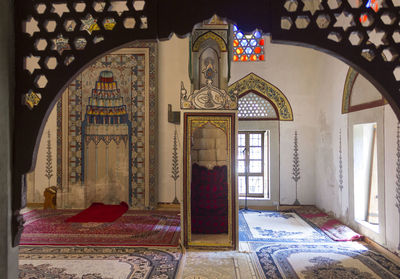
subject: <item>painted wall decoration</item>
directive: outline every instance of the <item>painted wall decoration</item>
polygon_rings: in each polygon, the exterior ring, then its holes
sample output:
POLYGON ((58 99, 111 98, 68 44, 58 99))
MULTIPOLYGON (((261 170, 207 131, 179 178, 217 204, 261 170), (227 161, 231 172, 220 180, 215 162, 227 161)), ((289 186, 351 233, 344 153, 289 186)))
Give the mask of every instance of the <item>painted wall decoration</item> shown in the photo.
POLYGON ((132 123, 129 119, 126 105, 118 87, 118 83, 114 78, 113 71, 105 70, 100 72, 98 80, 95 84, 88 102, 82 128, 82 181, 87 188, 85 200, 86 206, 90 205, 92 202, 101 201, 108 204, 110 203, 117 204, 122 201, 129 201, 132 206, 132 182, 129 178, 132 172, 132 166, 129 162, 131 154, 132 123))
POLYGON ((343 91, 342 104, 342 114, 344 114, 369 108, 380 106, 387 104, 387 102, 383 97, 379 100, 356 105, 352 105, 351 102, 351 97, 353 90, 354 84, 355 84, 358 77, 359 77, 359 73, 351 67, 349 67, 346 77, 346 78, 343 91))
POLYGON ((296 198, 294 204, 292 205, 300 205, 297 194, 298 192, 298 182, 300 178, 300 160, 298 152, 299 151, 298 146, 297 130, 296 132, 295 130, 294 137, 293 157, 292 170, 292 178, 295 182, 295 193, 296 198))
POLYGON ((293 121, 293 114, 292 109, 288 100, 284 94, 276 87, 270 83, 253 73, 251 73, 229 86, 228 91, 228 96, 236 96, 239 98, 251 92, 256 92, 262 96, 266 98, 275 106, 278 113, 278 119, 282 121, 293 121))
POLYGON ((45 175, 48 180, 48 187, 50 187, 50 181, 52 176, 53 178, 53 164, 52 159, 51 134, 50 130, 49 129, 48 134, 47 147, 46 158, 45 175))
POLYGON ((125 48, 104 56, 91 64, 70 83, 66 91, 67 96, 57 105, 57 129, 57 183, 63 187, 63 207, 86 207, 93 202, 118 203, 125 200, 134 208, 154 207, 156 203, 155 191, 156 181, 156 153, 157 113, 156 97, 157 93, 156 82, 157 44, 148 42, 131 44, 125 48), (70 199, 77 195, 83 195, 84 198, 70 199), (68 143, 63 148, 63 141, 68 143), (68 123, 64 128, 62 123, 68 123))
MULTIPOLYGON (((398 122, 397 125, 397 144, 396 163, 396 206, 398 209, 400 215, 400 122, 398 122)), ((400 250, 400 242, 399 240, 398 250, 400 250)))
POLYGON ((177 198, 177 187, 176 183, 178 178, 179 178, 179 167, 178 148, 178 138, 177 134, 176 125, 175 128, 173 142, 172 162, 171 169, 171 177, 174 181, 175 185, 175 195, 174 199, 172 203, 175 204, 179 204, 179 200, 177 198))
POLYGON ((261 95, 251 92, 242 95, 238 100, 238 116, 240 120, 279 120, 277 110, 273 104, 264 96, 259 96, 261 95))
POLYGON ((342 193, 343 187, 343 170, 342 153, 342 137, 341 130, 340 128, 339 135, 339 181, 339 188, 342 193))
POLYGON ((225 91, 213 86, 211 78, 207 81, 207 85, 200 89, 188 94, 186 89, 183 86, 181 89, 181 109, 192 109, 215 110, 237 110, 237 96, 234 94, 230 95, 225 91))
POLYGON ((195 27, 191 34, 190 49, 189 73, 191 81, 191 86, 189 94, 181 83, 181 109, 218 110, 237 110, 237 98, 234 94, 230 95, 227 92, 227 81, 229 80, 230 62, 229 56, 227 51, 228 47, 229 24, 224 20, 215 15, 209 21, 205 21, 195 27))

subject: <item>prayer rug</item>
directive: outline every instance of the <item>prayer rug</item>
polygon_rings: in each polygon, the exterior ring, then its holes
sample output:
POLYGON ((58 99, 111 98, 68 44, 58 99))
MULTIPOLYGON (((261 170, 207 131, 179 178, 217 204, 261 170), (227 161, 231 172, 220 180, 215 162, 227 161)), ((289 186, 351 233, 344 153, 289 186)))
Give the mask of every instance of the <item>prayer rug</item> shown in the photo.
POLYGON ((235 251, 219 251, 217 252, 213 251, 195 250, 190 249, 185 252, 185 264, 183 270, 183 279, 229 279, 233 278, 252 279, 257 279, 256 270, 252 263, 250 253, 243 253, 235 251))
POLYGON ((177 275, 182 254, 180 250, 176 248, 164 249, 156 249, 132 247, 77 247, 20 246, 19 251, 19 279, 33 278, 50 279, 58 278, 79 279, 120 279, 175 278, 177 275))
POLYGON ((166 211, 139 211, 129 210, 114 222, 108 223, 98 223, 94 222, 86 223, 68 223, 64 221, 70 217, 77 214, 80 210, 35 210, 23 215, 25 220, 24 230, 20 240, 21 245, 88 245, 111 246, 178 246, 180 235, 180 217, 178 212, 166 211))
POLYGON ((358 243, 353 242, 341 243, 334 242, 328 243, 309 243, 305 244, 301 243, 269 243, 253 242, 249 244, 255 252, 253 256, 255 259, 257 269, 261 278, 282 278, 293 279, 297 278, 314 279, 339 278, 344 279, 363 279, 382 278, 387 279, 400 277, 400 266, 382 255, 358 243))
POLYGON ((129 206, 124 202, 122 202, 118 205, 111 205, 100 203, 93 203, 90 207, 71 217, 65 220, 65 222, 113 222, 121 216, 128 210, 129 206))
POLYGON ((239 213, 239 241, 252 241, 275 242, 333 242, 322 231, 317 228, 313 227, 295 213, 293 212, 258 211, 248 210, 241 210, 239 213))
POLYGON ((363 237, 336 219, 321 211, 313 206, 304 206, 294 210, 301 216, 318 227, 326 234, 332 239, 336 241, 348 241, 361 240, 363 237))

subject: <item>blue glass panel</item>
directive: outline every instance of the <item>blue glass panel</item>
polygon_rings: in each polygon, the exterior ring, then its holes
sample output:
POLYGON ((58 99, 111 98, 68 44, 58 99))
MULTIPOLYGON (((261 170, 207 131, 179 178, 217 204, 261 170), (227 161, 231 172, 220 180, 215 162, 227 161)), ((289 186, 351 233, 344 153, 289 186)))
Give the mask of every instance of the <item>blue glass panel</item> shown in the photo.
POLYGON ((236 25, 233 25, 233 31, 236 31, 234 32, 238 31, 238 29, 236 25))
POLYGON ((247 40, 242 40, 241 42, 240 40, 240 44, 244 47, 248 45, 248 44, 247 40))
POLYGON ((251 54, 253 52, 252 48, 248 47, 245 49, 245 51, 247 54, 251 54))
POLYGON ((236 36, 238 39, 242 39, 243 37, 243 33, 242 32, 238 32, 236 35, 236 36))
POLYGON ((258 38, 256 39, 261 38, 261 33, 258 31, 254 32, 255 39, 256 38, 258 38))
POLYGON ((253 40, 250 40, 250 45, 252 46, 256 46, 257 45, 257 41, 255 39, 251 39, 253 40))

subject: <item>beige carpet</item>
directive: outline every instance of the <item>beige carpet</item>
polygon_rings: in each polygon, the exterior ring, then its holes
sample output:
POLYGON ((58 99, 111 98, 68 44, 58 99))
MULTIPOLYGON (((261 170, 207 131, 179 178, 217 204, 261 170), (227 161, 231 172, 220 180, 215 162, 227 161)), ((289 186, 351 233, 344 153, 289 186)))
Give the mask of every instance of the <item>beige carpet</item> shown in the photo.
POLYGON ((252 264, 250 254, 236 251, 213 251, 189 250, 184 254, 183 264, 183 279, 233 279, 231 278, 240 279, 252 279, 259 278, 256 273, 255 269, 252 264))
POLYGON ((19 255, 19 279, 54 279, 58 278, 63 279, 151 279, 160 279, 173 278, 177 277, 180 262, 182 254, 179 248, 161 249, 130 247, 88 247, 76 246, 72 247, 36 246, 20 246, 19 255))

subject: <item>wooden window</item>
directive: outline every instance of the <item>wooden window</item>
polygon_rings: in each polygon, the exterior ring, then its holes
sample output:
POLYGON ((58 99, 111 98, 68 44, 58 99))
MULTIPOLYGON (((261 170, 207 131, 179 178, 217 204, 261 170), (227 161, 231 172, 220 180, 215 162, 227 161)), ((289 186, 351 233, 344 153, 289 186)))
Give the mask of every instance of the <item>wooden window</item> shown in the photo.
POLYGON ((239 196, 243 196, 254 197, 265 197, 265 185, 264 164, 265 166, 264 157, 264 138, 265 132, 251 131, 253 132, 239 132, 238 137, 238 178, 239 196))

